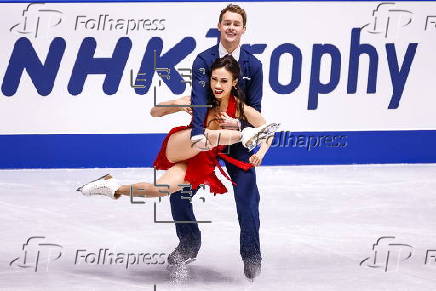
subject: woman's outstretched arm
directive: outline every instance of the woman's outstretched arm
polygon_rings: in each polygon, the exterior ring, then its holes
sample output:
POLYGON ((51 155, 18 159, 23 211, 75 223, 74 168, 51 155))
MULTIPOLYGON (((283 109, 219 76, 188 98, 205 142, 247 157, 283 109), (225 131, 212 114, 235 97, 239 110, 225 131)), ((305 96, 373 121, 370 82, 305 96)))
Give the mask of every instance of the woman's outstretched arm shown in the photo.
POLYGON ((192 109, 191 107, 181 106, 180 105, 191 105, 191 100, 190 96, 185 96, 177 99, 161 102, 157 105, 174 105, 169 107, 162 107, 154 106, 150 111, 150 115, 153 117, 160 117, 180 111, 184 111, 190 113, 188 114, 192 114, 192 109), (176 108, 172 106, 176 105, 178 105, 176 108))

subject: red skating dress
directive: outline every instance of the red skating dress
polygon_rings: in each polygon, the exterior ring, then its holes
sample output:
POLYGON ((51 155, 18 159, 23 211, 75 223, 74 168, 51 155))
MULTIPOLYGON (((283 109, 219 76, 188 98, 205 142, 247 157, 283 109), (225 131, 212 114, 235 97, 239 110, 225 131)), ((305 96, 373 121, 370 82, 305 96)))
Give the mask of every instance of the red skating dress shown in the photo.
MULTIPOLYGON (((222 168, 218 160, 220 158, 246 171, 254 166, 253 165, 233 158, 221 152, 227 147, 224 145, 219 145, 208 151, 201 151, 195 156, 184 161, 187 165, 185 180, 191 184, 193 189, 197 189, 201 184, 208 185, 211 193, 220 194, 226 193, 227 189, 218 178, 215 173, 214 169, 217 166, 221 173, 234 185, 236 185, 222 168)), ((159 170, 166 170, 175 165, 168 160, 166 156, 166 149, 169 138, 174 133, 192 127, 192 123, 187 126, 181 126, 172 128, 164 140, 162 146, 154 163, 154 167, 159 170)), ((236 112, 236 100, 234 96, 230 96, 227 111, 228 116, 235 118, 236 112)), ((204 124, 206 124, 207 117, 204 124)))

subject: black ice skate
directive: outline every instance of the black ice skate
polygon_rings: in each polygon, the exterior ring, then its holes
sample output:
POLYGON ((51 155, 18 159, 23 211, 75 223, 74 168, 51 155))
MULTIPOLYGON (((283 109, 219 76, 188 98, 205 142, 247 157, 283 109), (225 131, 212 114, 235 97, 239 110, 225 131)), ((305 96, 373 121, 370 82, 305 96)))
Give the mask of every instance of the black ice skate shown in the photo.
POLYGON ((178 283, 186 281, 190 276, 188 264, 189 264, 196 260, 197 255, 201 245, 201 241, 197 241, 193 242, 180 242, 176 248, 168 257, 168 264, 167 269, 170 273, 170 280, 173 282, 178 283))
POLYGON ((189 243, 184 242, 180 242, 179 244, 173 252, 169 255, 168 256, 167 260, 169 266, 186 265, 195 261, 199 250, 201 245, 201 242, 189 243))
POLYGON ((244 263, 244 274, 249 281, 253 282, 255 277, 259 276, 261 272, 261 262, 259 261, 245 260, 244 263))

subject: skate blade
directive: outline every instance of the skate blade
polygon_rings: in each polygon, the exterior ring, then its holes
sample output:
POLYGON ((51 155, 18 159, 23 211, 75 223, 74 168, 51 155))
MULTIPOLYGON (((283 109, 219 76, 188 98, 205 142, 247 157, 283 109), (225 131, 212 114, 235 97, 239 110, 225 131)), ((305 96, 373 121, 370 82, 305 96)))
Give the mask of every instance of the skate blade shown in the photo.
POLYGON ((76 189, 76 191, 82 192, 80 191, 84 188, 83 187, 93 182, 103 179, 106 179, 104 180, 109 179, 113 177, 109 174, 105 174, 105 175, 99 178, 89 182, 83 185, 76 189))
POLYGON ((263 133, 267 135, 271 135, 275 133, 279 127, 280 125, 280 123, 272 123, 268 125, 261 133, 263 133))
POLYGON ((279 123, 271 123, 261 131, 259 132, 248 141, 249 145, 247 147, 249 151, 253 150, 259 143, 262 140, 267 139, 274 135, 280 125, 279 123))

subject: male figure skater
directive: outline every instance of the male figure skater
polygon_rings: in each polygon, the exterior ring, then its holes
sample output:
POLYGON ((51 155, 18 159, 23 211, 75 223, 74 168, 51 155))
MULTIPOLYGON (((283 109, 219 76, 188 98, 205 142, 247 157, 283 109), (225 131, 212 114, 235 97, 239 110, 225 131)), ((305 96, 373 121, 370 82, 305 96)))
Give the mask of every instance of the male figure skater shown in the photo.
MULTIPOLYGON (((260 112, 261 106, 263 75, 261 62, 246 50, 240 47, 241 36, 245 32, 247 19, 245 11, 237 5, 230 4, 220 12, 218 27, 220 34, 220 43, 199 54, 194 61, 192 69, 193 74, 191 100, 192 105, 207 105, 207 90, 209 82, 208 77, 211 65, 217 58, 230 54, 238 61, 241 69, 241 75, 238 81, 238 85, 245 92, 247 105, 251 106, 260 112)), ((240 228, 240 252, 244 265, 244 273, 247 278, 252 280, 261 272, 261 256, 259 234, 259 201, 260 197, 256 182, 255 168, 244 171, 226 161, 227 170, 231 178, 237 185, 233 186, 240 228)), ((191 204, 189 199, 182 199, 183 194, 179 191, 170 196, 172 216, 175 221, 191 221, 195 223, 176 223, 176 231, 180 241, 179 245, 168 257, 168 265, 177 265, 186 263, 196 258, 201 245, 201 235, 191 204)), ((194 145, 204 145, 206 141, 203 125, 207 112, 207 107, 192 107, 193 118, 191 139, 194 145)), ((250 152, 239 143, 230 146, 229 155, 241 161, 249 162, 250 152)), ((196 194, 197 190, 193 190, 192 194, 196 194)))

